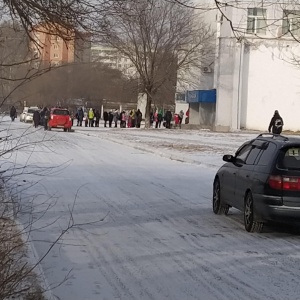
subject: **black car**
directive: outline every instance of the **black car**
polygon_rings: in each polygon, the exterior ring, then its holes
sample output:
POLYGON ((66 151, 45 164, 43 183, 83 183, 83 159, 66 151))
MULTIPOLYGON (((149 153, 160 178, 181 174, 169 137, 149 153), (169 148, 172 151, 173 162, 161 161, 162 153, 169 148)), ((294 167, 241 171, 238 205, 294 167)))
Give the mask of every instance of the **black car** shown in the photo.
POLYGON ((243 144, 237 151, 235 155, 224 155, 223 160, 227 162, 219 169, 215 177, 213 187, 213 212, 216 214, 227 214, 230 207, 235 207, 244 213, 244 223, 246 231, 251 232, 261 232, 265 223, 270 220, 281 222, 300 222, 300 138, 288 137, 268 133, 260 134, 257 138, 243 144))

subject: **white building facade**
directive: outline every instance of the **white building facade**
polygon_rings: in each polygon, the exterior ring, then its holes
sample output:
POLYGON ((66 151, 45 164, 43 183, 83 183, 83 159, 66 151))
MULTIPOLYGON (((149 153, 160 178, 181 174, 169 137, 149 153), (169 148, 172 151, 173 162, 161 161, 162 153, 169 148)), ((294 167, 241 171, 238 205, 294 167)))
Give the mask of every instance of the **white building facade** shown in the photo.
POLYGON ((94 62, 100 62, 105 64, 112 68, 120 70, 124 75, 128 77, 132 77, 136 76, 136 70, 129 59, 120 54, 118 50, 107 45, 101 44, 95 44, 97 45, 92 45, 91 50, 91 61, 94 62))
MULTIPOLYGON (((292 1, 280 1, 280 4, 274 4, 274 1, 239 1, 222 8, 222 13, 217 9, 210 11, 210 16, 213 12, 215 17, 211 18, 213 27, 216 28, 216 55, 213 67, 213 77, 212 88, 216 89, 216 100, 214 124, 213 129, 220 131, 233 131, 243 129, 267 131, 270 120, 275 110, 279 111, 284 121, 284 130, 300 131, 300 124, 298 117, 300 110, 300 64, 296 61, 300 59, 300 43, 295 39, 300 38, 300 4, 288 4, 292 1)), ((190 118, 190 124, 201 125, 201 117, 190 118)), ((212 8, 215 1, 211 1, 212 8)))

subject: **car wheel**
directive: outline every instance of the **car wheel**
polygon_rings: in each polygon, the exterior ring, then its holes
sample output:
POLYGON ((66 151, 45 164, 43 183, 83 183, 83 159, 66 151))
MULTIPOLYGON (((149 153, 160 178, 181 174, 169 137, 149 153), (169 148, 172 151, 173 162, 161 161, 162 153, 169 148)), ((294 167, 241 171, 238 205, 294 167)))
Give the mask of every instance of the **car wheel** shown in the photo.
POLYGON ((244 222, 245 228, 247 232, 261 232, 263 228, 263 222, 258 222, 254 220, 253 198, 253 197, 251 192, 248 192, 245 199, 244 210, 244 222))
POLYGON ((222 204, 221 198, 220 195, 220 183, 218 179, 216 179, 214 183, 213 190, 213 213, 221 215, 221 214, 225 214, 227 215, 229 210, 229 206, 227 205, 222 204))

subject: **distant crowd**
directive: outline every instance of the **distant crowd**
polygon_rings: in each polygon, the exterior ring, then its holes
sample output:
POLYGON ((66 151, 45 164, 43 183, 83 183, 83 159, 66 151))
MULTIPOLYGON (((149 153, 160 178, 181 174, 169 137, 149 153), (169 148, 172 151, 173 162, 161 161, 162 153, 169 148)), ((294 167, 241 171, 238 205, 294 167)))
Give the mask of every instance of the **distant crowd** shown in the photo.
MULTIPOLYGON (((140 109, 127 111, 123 110, 120 112, 118 109, 103 112, 104 127, 113 127, 115 128, 119 126, 121 128, 140 128, 143 116, 140 109)), ((95 109, 91 108, 85 113, 81 106, 77 111, 75 115, 75 120, 77 120, 76 126, 95 127, 99 127, 101 115, 99 111, 95 109)), ((156 110, 150 114, 150 121, 151 125, 156 128, 160 128, 162 124, 167 128, 171 128, 171 122, 173 118, 172 112, 168 109, 163 115, 163 110, 156 110)), ((179 113, 174 115, 175 126, 176 124, 181 128, 182 121, 184 117, 184 113, 182 109, 179 113)), ((188 112, 186 112, 186 116, 188 117, 188 112)))
MULTIPOLYGON (((143 117, 142 113, 140 109, 127 111, 123 110, 121 112, 116 109, 103 112, 104 127, 134 128, 140 128, 143 117)), ((178 114, 174 114, 169 110, 165 111, 156 109, 150 113, 150 121, 151 127, 160 128, 163 126, 169 129, 172 127, 172 120, 174 120, 174 126, 180 128, 185 115, 185 123, 188 123, 189 115, 189 110, 187 110, 185 114, 182 109, 178 114)), ((83 107, 79 107, 75 114, 71 112, 72 124, 74 126, 99 127, 100 124, 101 114, 99 110, 90 107, 88 110, 84 110, 83 107), (73 124, 75 120, 76 124, 73 124)), ((33 116, 33 121, 35 128, 39 125, 44 125, 47 130, 47 121, 50 117, 50 111, 46 106, 45 108, 34 111, 33 116)), ((10 116, 13 122, 17 115, 16 109, 13 105, 10 110, 10 116)))

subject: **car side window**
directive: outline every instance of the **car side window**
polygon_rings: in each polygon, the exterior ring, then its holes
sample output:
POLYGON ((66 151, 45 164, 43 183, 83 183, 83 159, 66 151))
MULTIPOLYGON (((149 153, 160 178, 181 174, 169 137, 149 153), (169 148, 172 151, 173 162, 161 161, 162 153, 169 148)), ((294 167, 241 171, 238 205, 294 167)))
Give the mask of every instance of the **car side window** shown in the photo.
POLYGON ((246 160, 246 164, 250 165, 254 165, 256 161, 259 154, 262 150, 257 147, 253 146, 253 147, 246 160))
POLYGON ((258 162, 258 165, 265 166, 269 165, 271 161, 274 157, 274 154, 276 150, 276 145, 272 143, 269 143, 267 148, 264 150, 262 152, 258 162))
POLYGON ((245 162, 252 148, 252 145, 250 144, 248 144, 246 145, 239 150, 236 155, 236 159, 241 160, 239 161, 245 162))

